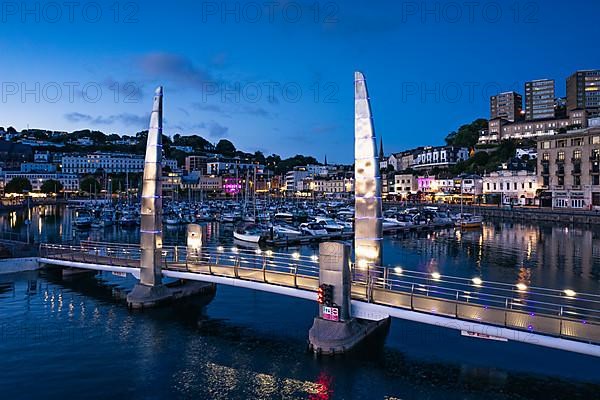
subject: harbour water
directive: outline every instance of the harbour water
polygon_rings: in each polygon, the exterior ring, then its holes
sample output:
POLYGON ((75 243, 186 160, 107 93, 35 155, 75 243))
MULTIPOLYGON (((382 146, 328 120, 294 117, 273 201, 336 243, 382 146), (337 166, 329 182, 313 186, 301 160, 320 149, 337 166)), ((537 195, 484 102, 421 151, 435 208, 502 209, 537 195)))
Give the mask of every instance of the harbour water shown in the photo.
MULTIPOLYGON (((0 386, 4 398, 110 397, 147 398, 183 397, 196 398, 273 398, 350 399, 379 398, 424 399, 592 399, 600 394, 600 372, 597 359, 513 342, 505 343, 461 337, 457 332, 394 320, 384 344, 336 359, 317 359, 306 351, 306 337, 317 307, 311 302, 220 285, 214 299, 197 298, 176 307, 138 312, 128 311, 122 298, 134 281, 106 273, 63 279, 50 271, 37 271, 0 276, 0 386)), ((489 280, 595 293, 600 293, 600 229, 550 224, 525 224, 487 220, 482 230, 460 232, 452 229, 426 234, 385 237, 383 262, 408 269, 489 280)), ((136 229, 110 229, 78 231, 72 228, 70 210, 47 207, 33 210, 29 227, 24 222, 24 213, 15 212, 0 216, 0 226, 24 237, 54 242, 83 238, 135 243, 139 234, 136 229)), ((206 225, 207 240, 232 245, 231 227, 213 223, 206 225)), ((165 229, 167 242, 184 242, 184 229, 165 229)), ((307 246, 283 251, 317 252, 315 247, 307 246)))

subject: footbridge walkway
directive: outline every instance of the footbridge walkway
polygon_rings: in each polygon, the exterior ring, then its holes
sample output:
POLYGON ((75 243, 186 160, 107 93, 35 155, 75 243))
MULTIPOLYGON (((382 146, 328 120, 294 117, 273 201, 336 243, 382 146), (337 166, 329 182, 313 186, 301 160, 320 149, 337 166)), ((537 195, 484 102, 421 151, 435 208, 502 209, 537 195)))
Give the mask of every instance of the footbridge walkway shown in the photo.
MULTIPOLYGON (((511 284, 485 281, 479 278, 468 279, 401 269, 397 267, 373 267, 361 268, 351 265, 351 316, 357 318, 376 321, 391 317, 414 321, 459 330, 466 335, 501 340, 512 340, 591 355, 600 356, 600 296, 595 295, 527 286, 521 283, 511 284)), ((161 268, 163 277, 216 283, 264 291, 316 301, 319 284, 319 256, 296 253, 289 254, 257 249, 246 249, 228 246, 204 246, 199 250, 189 250, 184 246, 165 246, 162 250, 161 268)), ((47 265, 131 274, 138 278, 140 273, 140 246, 117 243, 84 241, 76 245, 42 243, 39 250, 39 262, 47 265)))

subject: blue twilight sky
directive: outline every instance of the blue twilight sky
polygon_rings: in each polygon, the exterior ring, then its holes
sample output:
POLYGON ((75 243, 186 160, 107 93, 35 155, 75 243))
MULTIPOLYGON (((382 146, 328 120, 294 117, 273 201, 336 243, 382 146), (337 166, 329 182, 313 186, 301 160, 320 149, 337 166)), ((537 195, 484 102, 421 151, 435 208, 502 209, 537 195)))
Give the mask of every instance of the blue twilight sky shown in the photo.
POLYGON ((0 102, 0 126, 43 128, 56 130, 97 129, 107 133, 132 134, 147 127, 153 89, 160 84, 165 85, 165 134, 199 134, 214 142, 227 137, 241 149, 290 156, 301 152, 334 162, 351 162, 353 149, 353 70, 362 70, 367 77, 378 136, 383 136, 386 153, 416 146, 442 144, 447 133, 476 118, 488 116, 489 95, 508 90, 523 92, 524 80, 554 77, 559 95, 565 95, 565 78, 576 69, 600 68, 598 45, 598 21, 600 2, 594 0, 494 1, 306 1, 120 1, 26 2, 8 0, 0 2, 0 102))

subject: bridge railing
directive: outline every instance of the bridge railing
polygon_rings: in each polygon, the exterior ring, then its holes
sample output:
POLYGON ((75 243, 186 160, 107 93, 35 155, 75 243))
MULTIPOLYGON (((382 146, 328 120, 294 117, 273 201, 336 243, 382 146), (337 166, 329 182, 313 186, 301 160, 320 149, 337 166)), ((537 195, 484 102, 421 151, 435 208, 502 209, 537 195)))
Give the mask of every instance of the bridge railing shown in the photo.
MULTIPOLYGON (((496 282, 486 281, 480 278, 468 279, 389 267, 368 267, 363 270, 352 264, 352 298, 360 300, 420 312, 503 327, 596 343, 600 343, 600 296, 589 294, 527 286, 522 283, 513 285, 496 282)), ((319 280, 318 256, 238 248, 234 246, 207 246, 197 251, 190 251, 184 246, 165 246, 162 250, 163 269, 209 274, 255 281, 314 291, 318 288, 319 280)), ((86 241, 77 246, 44 244, 40 246, 40 255, 84 262, 139 267, 140 246, 86 241)))
POLYGON ((523 283, 510 284, 488 281, 478 278, 468 279, 442 275, 436 272, 430 273, 406 270, 396 267, 369 267, 360 269, 353 265, 353 294, 366 301, 451 317, 562 337, 576 338, 581 340, 600 343, 600 295, 585 293, 577 293, 568 289, 563 291, 537 287, 529 287, 523 283))
MULTIPOLYGON (((274 252, 270 250, 263 251, 259 249, 245 249, 232 246, 203 246, 200 250, 189 253, 186 246, 166 246, 161 249, 162 254, 161 259, 162 268, 166 269, 219 275, 276 284, 310 290, 318 289, 319 270, 318 257, 314 255, 291 254, 274 252)), ((40 256, 50 258, 54 257, 69 261, 76 261, 101 264, 105 263, 117 266, 139 267, 139 263, 141 251, 139 245, 83 241, 78 245, 40 244, 40 256)))

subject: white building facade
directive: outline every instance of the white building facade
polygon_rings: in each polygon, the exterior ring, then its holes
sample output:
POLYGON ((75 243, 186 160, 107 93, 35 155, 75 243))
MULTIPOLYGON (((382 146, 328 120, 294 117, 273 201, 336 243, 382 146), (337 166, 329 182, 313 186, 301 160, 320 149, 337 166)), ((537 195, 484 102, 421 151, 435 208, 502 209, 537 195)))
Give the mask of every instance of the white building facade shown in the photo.
POLYGON ((44 182, 51 180, 55 180, 61 183, 65 192, 75 192, 79 191, 79 179, 76 174, 60 173, 53 173, 35 172, 31 173, 23 172, 4 172, 0 174, 0 184, 2 185, 2 189, 13 179, 19 177, 28 179, 32 186, 32 191, 39 192, 44 182))
MULTIPOLYGON (((100 170, 109 173, 143 173, 145 160, 143 155, 137 155, 117 153, 92 153, 85 155, 64 155, 62 159, 62 171, 66 173, 83 174, 92 174, 100 170)), ((172 170, 178 169, 176 160, 163 159, 163 167, 169 166, 172 170)))
POLYGON ((500 196, 501 204, 528 205, 534 205, 539 184, 539 177, 533 172, 521 170, 519 171, 497 171, 483 176, 483 192, 487 195, 496 195, 500 196))
POLYGON ((426 147, 416 152, 413 161, 412 168, 419 170, 424 170, 434 168, 447 168, 456 164, 461 161, 466 161, 469 157, 469 152, 467 148, 456 147, 452 146, 443 146, 441 147, 426 147))

